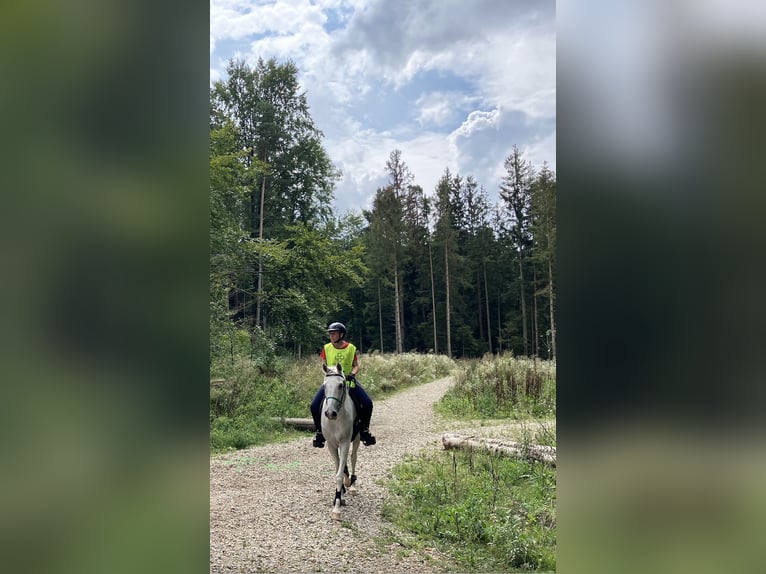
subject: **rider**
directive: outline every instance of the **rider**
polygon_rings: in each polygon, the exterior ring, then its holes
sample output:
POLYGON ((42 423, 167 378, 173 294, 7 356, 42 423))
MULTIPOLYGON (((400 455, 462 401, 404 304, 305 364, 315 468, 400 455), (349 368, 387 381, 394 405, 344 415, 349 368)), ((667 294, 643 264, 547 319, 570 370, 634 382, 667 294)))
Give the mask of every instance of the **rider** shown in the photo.
MULTIPOLYGON (((373 409, 373 401, 355 378, 360 366, 356 347, 352 343, 345 341, 346 329, 342 323, 334 322, 329 325, 327 330, 330 341, 323 348, 320 355, 324 364, 335 365, 340 362, 348 382, 349 394, 357 408, 357 413, 360 423, 360 438, 364 445, 368 446, 376 444, 376 438, 370 434, 369 427, 373 409)), ((316 435, 312 443, 314 447, 320 448, 324 447, 325 439, 321 430, 321 406, 324 399, 324 385, 320 387, 312 402, 310 407, 316 430, 316 435)))

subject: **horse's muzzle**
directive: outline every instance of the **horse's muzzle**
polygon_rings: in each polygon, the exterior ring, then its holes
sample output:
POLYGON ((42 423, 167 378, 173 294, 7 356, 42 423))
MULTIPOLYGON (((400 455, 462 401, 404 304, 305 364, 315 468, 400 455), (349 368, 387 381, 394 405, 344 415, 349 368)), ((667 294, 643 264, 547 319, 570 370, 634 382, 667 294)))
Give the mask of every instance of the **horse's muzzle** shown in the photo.
POLYGON ((337 411, 333 411, 327 410, 325 411, 325 415, 328 419, 333 420, 337 419, 337 415, 338 415, 337 411))

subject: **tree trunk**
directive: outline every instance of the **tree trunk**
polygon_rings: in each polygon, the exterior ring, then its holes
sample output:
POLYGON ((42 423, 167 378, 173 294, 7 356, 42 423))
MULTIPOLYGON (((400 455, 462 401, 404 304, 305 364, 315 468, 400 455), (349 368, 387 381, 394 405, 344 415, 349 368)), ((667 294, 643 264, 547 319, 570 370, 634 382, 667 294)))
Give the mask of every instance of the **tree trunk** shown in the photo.
POLYGON ((520 283, 522 322, 522 328, 524 351, 524 356, 529 356, 529 351, 526 308, 525 291, 525 281, 523 267, 523 257, 519 251, 519 261, 520 283))
POLYGON ((498 334, 498 353, 501 353, 503 349, 502 325, 500 305, 500 294, 498 294, 497 316, 498 334))
POLYGON ((379 323, 380 345, 380 352, 382 353, 384 352, 383 345, 383 333, 382 310, 382 305, 380 285, 380 281, 378 278, 378 290, 379 312, 379 323))
POLYGON ((429 240, 429 254, 430 274, 431 284, 432 306, 434 340, 433 352, 438 355, 437 325, 436 320, 435 291, 434 282, 433 265, 431 244, 429 240))
POLYGON ((484 340, 484 326, 482 310, 482 304, 481 281, 482 277, 480 272, 477 268, 476 279, 476 294, 477 298, 476 302, 477 306, 477 317, 479 325, 479 339, 484 340))
POLYGON ((535 266, 533 266, 533 326, 534 348, 534 356, 539 358, 539 342, 538 309, 537 278, 536 276, 537 270, 535 266))
POLYGON ((488 345, 489 351, 492 355, 493 351, 491 330, 490 309, 488 291, 487 277, 486 272, 486 260, 483 263, 484 281, 485 293, 486 315, 487 327, 488 345))
POLYGON ((489 439, 465 436, 453 433, 444 433, 442 437, 442 443, 445 450, 457 449, 471 451, 476 450, 495 453, 499 455, 517 458, 525 458, 539 461, 556 467, 556 447, 522 443, 511 441, 503 441, 496 439, 489 439))
POLYGON ((401 322, 399 281, 398 268, 398 264, 395 258, 394 267, 394 278, 395 300, 395 320, 396 350, 397 354, 402 354, 401 322))
POLYGON ((446 313, 447 347, 447 354, 449 358, 452 358, 451 336, 450 303, 450 282, 449 275, 448 252, 447 245, 445 241, 445 269, 446 291, 446 313))
POLYGON ((553 279, 551 259, 549 257, 548 262, 548 278, 549 300, 550 319, 551 331, 551 345, 553 360, 556 361, 556 330, 554 318, 554 302, 553 279))
MULTIPOLYGON (((258 262, 257 292, 256 311, 256 327, 260 326, 261 316, 262 290, 262 279, 263 275, 262 262, 262 258, 259 253, 258 262)), ((264 210, 265 198, 266 176, 264 172, 262 180, 260 199, 259 228, 259 239, 263 241, 263 232, 264 210)), ((264 151, 264 163, 266 160, 266 154, 264 151)))
POLYGON ((298 429, 305 430, 314 431, 315 427, 313 419, 309 418, 295 418, 275 417, 271 417, 271 420, 278 421, 284 425, 293 427, 298 429))

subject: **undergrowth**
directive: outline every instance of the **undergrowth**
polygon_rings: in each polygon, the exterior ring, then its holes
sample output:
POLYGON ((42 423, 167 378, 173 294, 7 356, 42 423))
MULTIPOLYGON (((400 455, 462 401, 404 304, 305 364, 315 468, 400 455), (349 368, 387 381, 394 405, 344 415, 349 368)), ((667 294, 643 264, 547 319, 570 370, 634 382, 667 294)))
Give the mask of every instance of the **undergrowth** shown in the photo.
MULTIPOLYGON (((404 531, 415 536, 422 547, 436 547, 456 561, 460 568, 474 572, 495 572, 556 571, 556 469, 540 462, 498 456, 494 453, 441 451, 432 455, 410 458, 393 470, 388 482, 391 495, 384 504, 384 517, 404 531)), ((462 362, 455 374, 455 384, 435 407, 447 419, 508 419, 521 421, 516 433, 521 444, 556 445, 555 425, 542 424, 555 417, 555 363, 503 356, 462 362)))
POLYGON ((383 516, 399 527, 415 535, 423 546, 432 546, 449 555, 462 567, 471 572, 492 572, 555 571, 556 528, 556 471, 543 463, 502 457, 492 453, 441 451, 429 456, 410 458, 394 469, 387 483, 390 494, 383 506, 383 516))

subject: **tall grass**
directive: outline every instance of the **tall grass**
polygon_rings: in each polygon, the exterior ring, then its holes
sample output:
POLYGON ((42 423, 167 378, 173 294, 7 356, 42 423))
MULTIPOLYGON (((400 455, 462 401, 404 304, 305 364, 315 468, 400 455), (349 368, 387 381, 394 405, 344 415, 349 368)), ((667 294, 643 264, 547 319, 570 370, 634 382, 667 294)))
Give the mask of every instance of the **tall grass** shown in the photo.
POLYGON ((504 356, 464 362, 462 370, 457 373, 455 385, 445 396, 438 406, 438 411, 449 417, 469 419, 478 418, 541 418, 555 416, 556 398, 556 378, 555 363, 535 359, 504 356))
MULTIPOLYGON (((222 378, 226 381, 210 388, 210 445, 213 452, 225 451, 297 436, 298 432, 284 428, 274 417, 310 418, 309 405, 323 379, 319 357, 307 357, 299 360, 273 359, 265 363, 261 359, 240 355, 224 363, 210 374, 215 378, 222 378)), ((389 354, 373 354, 360 356, 361 369, 358 379, 373 400, 384 398, 402 389, 449 375, 455 369, 455 362, 444 356, 408 353, 399 355, 389 354)))
POLYGON ((463 569, 474 572, 555 571, 556 522, 555 505, 555 470, 541 463, 500 457, 492 453, 448 452, 442 451, 429 456, 410 459, 396 468, 388 485, 391 495, 383 503, 383 516, 398 526, 412 533, 422 546, 435 547, 447 554, 463 569))

